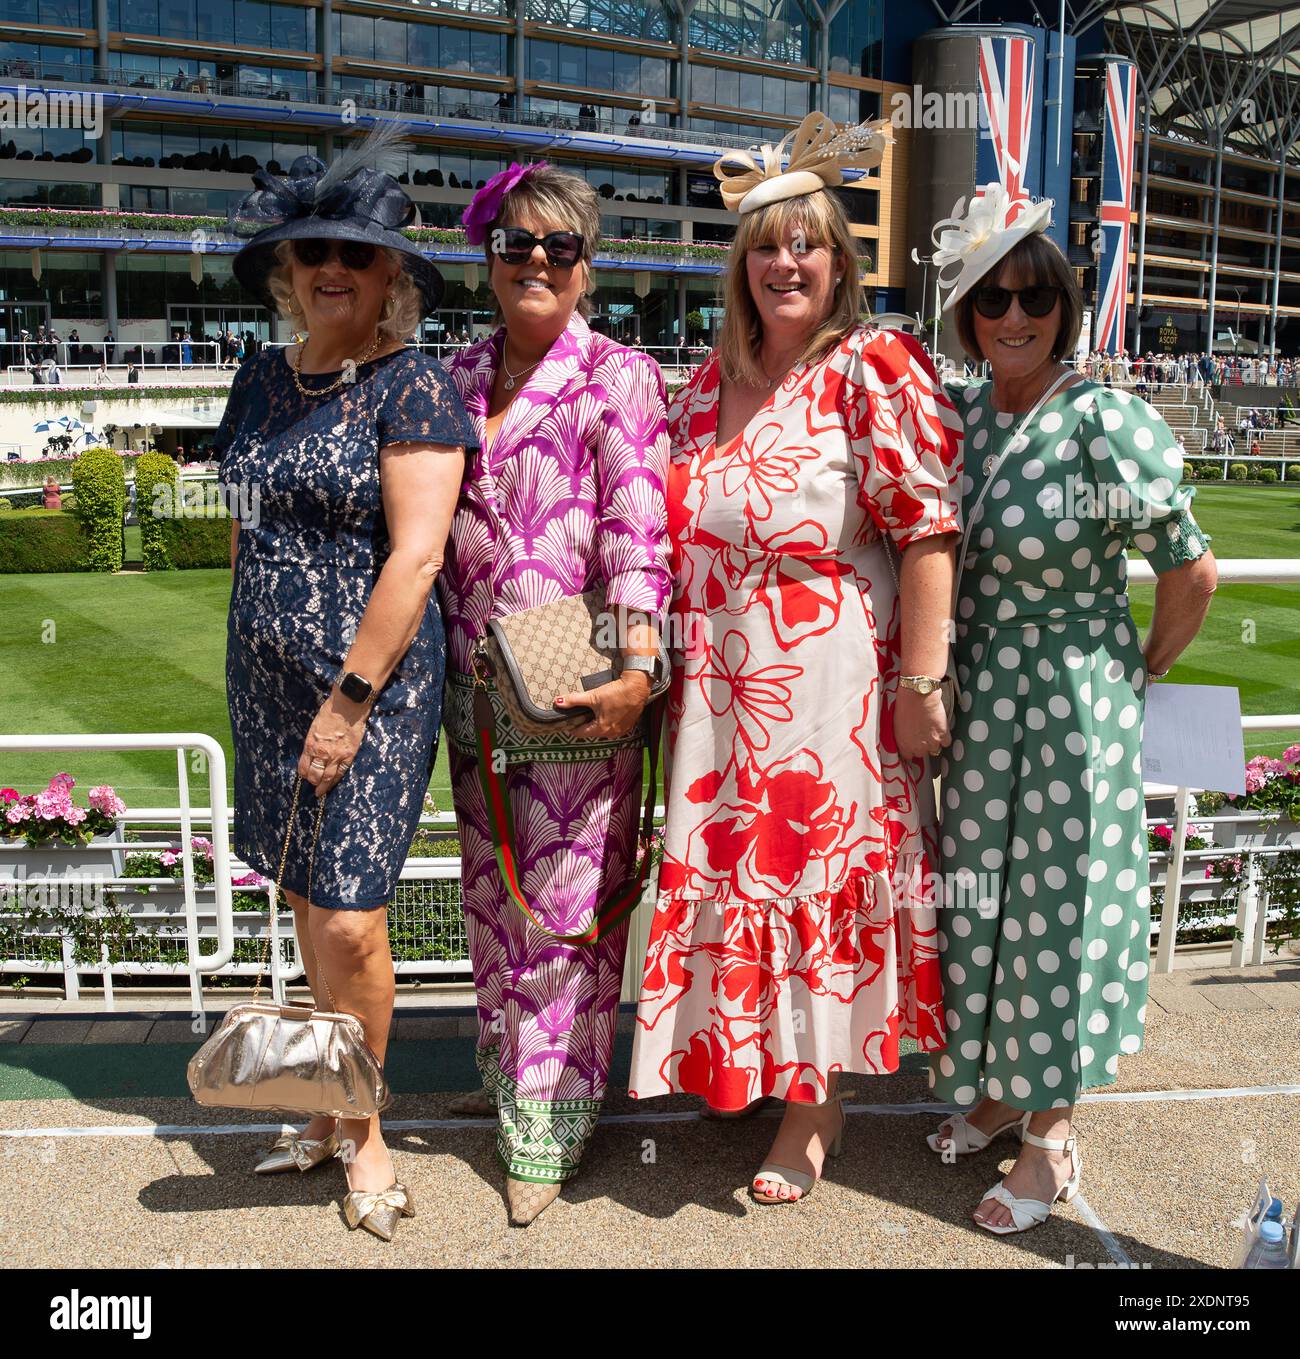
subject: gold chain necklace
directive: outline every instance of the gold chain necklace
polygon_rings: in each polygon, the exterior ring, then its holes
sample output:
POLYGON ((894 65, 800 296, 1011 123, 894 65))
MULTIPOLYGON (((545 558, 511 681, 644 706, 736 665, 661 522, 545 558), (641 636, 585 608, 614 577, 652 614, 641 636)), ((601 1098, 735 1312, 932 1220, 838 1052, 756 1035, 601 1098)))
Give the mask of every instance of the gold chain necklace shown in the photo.
POLYGON ((346 363, 340 376, 328 386, 319 389, 307 387, 302 384, 300 375, 302 356, 305 349, 305 342, 299 346, 299 352, 291 366, 291 371, 297 391, 304 396, 319 396, 331 394, 347 383, 355 380, 355 367, 371 357, 380 344, 380 336, 378 330, 367 348, 356 360, 352 361, 353 367, 351 371, 346 363))

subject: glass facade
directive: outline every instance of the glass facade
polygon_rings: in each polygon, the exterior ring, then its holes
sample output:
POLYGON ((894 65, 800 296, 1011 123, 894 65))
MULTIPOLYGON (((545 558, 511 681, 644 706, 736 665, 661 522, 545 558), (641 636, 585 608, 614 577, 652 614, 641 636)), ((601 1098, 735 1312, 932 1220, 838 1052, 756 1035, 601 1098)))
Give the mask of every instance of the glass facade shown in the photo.
POLYGON ((693 62, 690 71, 690 96, 692 102, 760 112, 779 117, 801 118, 811 110, 817 86, 811 82, 745 72, 693 62))
POLYGON ((689 39, 692 45, 729 55, 761 59, 789 65, 812 65, 814 56, 811 31, 807 17, 797 0, 698 0, 689 20, 689 39))
POLYGON ((584 29, 634 38, 662 41, 677 41, 676 25, 659 0, 527 0, 526 16, 530 20, 562 27, 584 29))
POLYGON ((349 59, 485 75, 502 75, 507 73, 507 37, 501 33, 460 28, 434 23, 414 22, 357 14, 335 12, 333 16, 335 50, 349 59))
POLYGON ((284 51, 311 52, 317 51, 317 10, 293 5, 266 3, 261 0, 108 0, 110 30, 165 38, 198 40, 224 44, 269 47, 284 51))
POLYGON ((670 63, 666 58, 640 56, 630 52, 540 40, 530 40, 526 45, 528 79, 579 88, 607 90, 617 94, 659 98, 671 97, 669 73, 670 63))
POLYGON ((39 77, 50 79, 78 79, 93 66, 94 53, 89 50, 45 44, 0 41, 0 76, 39 77))
POLYGON ((842 73, 880 79, 883 75, 883 21, 881 0, 849 0, 832 21, 830 27, 830 70, 842 73))
POLYGON ((189 124, 177 126, 129 122, 112 127, 112 164, 142 167, 247 174, 264 167, 274 173, 283 173, 298 155, 317 153, 316 140, 297 133, 189 124))

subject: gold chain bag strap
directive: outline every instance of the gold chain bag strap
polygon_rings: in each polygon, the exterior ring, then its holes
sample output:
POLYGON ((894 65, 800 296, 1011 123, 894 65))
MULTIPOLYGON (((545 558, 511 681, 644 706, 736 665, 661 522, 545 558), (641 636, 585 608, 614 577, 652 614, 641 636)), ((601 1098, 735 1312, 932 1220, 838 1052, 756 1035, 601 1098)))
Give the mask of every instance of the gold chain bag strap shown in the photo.
MULTIPOLYGON (((475 676, 481 685, 492 681, 516 729, 535 737, 572 732, 592 719, 592 710, 559 712, 552 706, 555 695, 591 690, 614 681, 622 671, 622 653, 606 607, 604 590, 600 588, 490 620, 487 633, 476 643, 473 658, 475 676)), ((657 676, 652 685, 647 705, 669 688, 669 664, 661 641, 657 676)))
MULTIPOLYGON (((252 1002, 234 1006, 189 1063, 186 1076, 196 1102, 206 1106, 307 1113, 329 1117, 363 1119, 381 1112, 392 1099, 378 1060, 367 1043, 361 1021, 354 1015, 339 1012, 307 931, 317 976, 324 982, 332 1009, 323 1012, 306 1005, 279 1005, 259 1000, 271 933, 268 923, 252 1002)), ((267 898, 271 913, 276 911, 302 779, 297 777, 277 878, 267 898)), ((310 900, 312 875, 325 798, 319 799, 309 860, 307 895, 310 900)))

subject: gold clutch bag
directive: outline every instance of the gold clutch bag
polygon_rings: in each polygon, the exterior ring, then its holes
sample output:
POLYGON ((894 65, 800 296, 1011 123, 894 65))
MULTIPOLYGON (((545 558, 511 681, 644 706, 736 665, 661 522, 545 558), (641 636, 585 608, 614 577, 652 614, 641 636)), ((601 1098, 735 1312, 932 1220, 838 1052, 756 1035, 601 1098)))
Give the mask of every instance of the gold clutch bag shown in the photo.
MULTIPOLYGON (((493 680, 511 720, 521 732, 537 737, 573 730, 591 720, 591 710, 560 712, 553 707, 553 699, 560 694, 591 690, 614 681, 622 671, 622 651, 603 589, 596 589, 489 621, 488 633, 476 644, 473 659, 476 676, 483 681, 493 680)), ((669 682, 668 658, 661 642, 657 675, 646 703, 666 692, 669 682)))
MULTIPOLYGON (((306 1113, 343 1118, 369 1118, 391 1103, 391 1095, 379 1063, 366 1041, 364 1029, 358 1017, 337 1011, 328 983, 316 959, 317 972, 329 994, 331 1009, 325 1012, 305 1005, 283 1005, 259 1001, 268 943, 264 943, 256 986, 251 1002, 234 1006, 187 1065, 187 1080, 196 1102, 204 1106, 306 1113)), ((276 882, 268 896, 270 911, 275 911, 291 835, 288 827, 276 882)), ((324 797, 318 803, 308 874, 308 896, 324 804, 324 797)), ((299 775, 288 821, 292 827, 302 781, 299 775)))

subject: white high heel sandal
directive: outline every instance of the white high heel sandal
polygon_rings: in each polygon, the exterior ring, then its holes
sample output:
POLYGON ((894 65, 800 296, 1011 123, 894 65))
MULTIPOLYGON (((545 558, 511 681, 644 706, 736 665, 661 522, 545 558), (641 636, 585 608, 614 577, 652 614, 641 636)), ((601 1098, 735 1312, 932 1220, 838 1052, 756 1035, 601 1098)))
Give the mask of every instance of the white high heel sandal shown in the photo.
POLYGON ((1081 1173, 1081 1157, 1077 1149, 1077 1140, 1073 1133, 1065 1139, 1042 1138, 1028 1132, 1026 1125, 1021 1138, 1026 1143, 1043 1149, 1067 1152, 1070 1156, 1071 1176, 1049 1203, 1038 1200, 1017 1198, 1009 1192, 1002 1180, 987 1192, 980 1204, 992 1200, 1002 1204, 1012 1213, 1012 1225, 994 1226, 976 1217, 976 1224, 994 1234, 1015 1234, 1043 1224, 1050 1215, 1053 1204, 1058 1201, 1068 1202, 1079 1192, 1081 1173))
POLYGON ((998 1137, 1013 1129, 1018 1129, 1022 1138, 1031 1114, 1025 1112, 986 1134, 970 1123, 961 1112, 951 1115, 941 1123, 938 1131, 927 1136, 926 1140, 931 1149, 942 1156, 950 1147, 953 1154, 959 1156, 972 1154, 983 1150, 998 1137), (943 1132, 945 1128, 951 1129, 948 1133, 943 1132))

